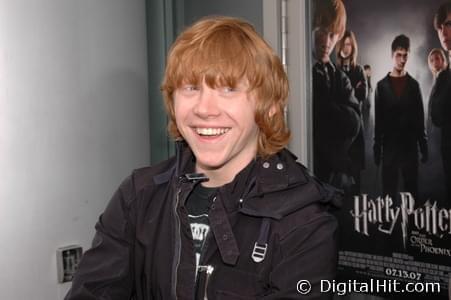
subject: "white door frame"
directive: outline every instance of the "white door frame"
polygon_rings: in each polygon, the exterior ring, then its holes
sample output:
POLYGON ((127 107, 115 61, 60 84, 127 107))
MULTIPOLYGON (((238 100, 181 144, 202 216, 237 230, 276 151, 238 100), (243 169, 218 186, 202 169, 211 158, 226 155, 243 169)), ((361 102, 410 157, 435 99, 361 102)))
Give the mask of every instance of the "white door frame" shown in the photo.
POLYGON ((311 74, 310 57, 311 53, 307 50, 310 37, 308 6, 309 1, 295 0, 263 0, 263 34, 265 38, 280 56, 282 53, 282 17, 286 17, 286 37, 285 41, 287 70, 290 84, 290 93, 288 103, 288 122, 292 135, 292 139, 289 145, 289 149, 297 156, 299 161, 310 168, 313 168, 312 142, 311 103, 311 74), (286 9, 282 9, 282 5, 286 5, 286 9))

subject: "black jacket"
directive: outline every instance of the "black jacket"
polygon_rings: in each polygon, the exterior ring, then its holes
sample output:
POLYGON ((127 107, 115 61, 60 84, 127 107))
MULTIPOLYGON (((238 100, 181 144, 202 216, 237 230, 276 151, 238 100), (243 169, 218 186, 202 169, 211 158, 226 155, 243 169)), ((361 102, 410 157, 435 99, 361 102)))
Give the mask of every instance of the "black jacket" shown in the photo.
POLYGON ((322 181, 328 181, 331 174, 336 173, 340 173, 351 174, 351 160, 349 151, 352 144, 360 132, 361 128, 361 122, 359 104, 356 98, 350 81, 346 74, 331 63, 325 64, 316 63, 313 68, 313 120, 314 154, 314 163, 315 173, 322 181), (323 67, 327 67, 330 80, 330 85, 327 84, 327 77, 323 67))
POLYGON ((368 95, 368 85, 364 71, 362 66, 357 64, 353 66, 348 66, 347 68, 343 67, 340 67, 343 71, 348 77, 354 90, 354 94, 360 105, 364 102, 368 95))
POLYGON ((451 149, 451 69, 448 69, 440 72, 432 89, 430 99, 430 112, 432 123, 436 126, 441 128, 442 136, 442 144, 445 144, 447 149, 451 149))
MULTIPOLYGON (((337 261, 336 220, 327 210, 333 195, 307 173, 305 169, 296 162, 292 154, 285 150, 264 162, 259 158, 241 171, 231 183, 219 188, 217 197, 209 211, 210 228, 200 265, 211 265, 214 269, 208 280, 207 287, 208 299, 302 299, 296 289, 298 280, 310 280, 313 289, 304 299, 324 299, 332 296, 319 292, 320 280, 334 279, 337 261), (263 261, 257 262, 265 248, 267 244, 263 261), (262 247, 255 251, 255 245, 262 247)), ((96 232, 91 249, 84 254, 66 300, 113 299, 193 299, 195 286, 195 257, 185 201, 198 180, 191 173, 194 169, 194 160, 189 148, 184 148, 183 154, 152 167, 137 170, 122 183, 96 225, 96 232)))
MULTIPOLYGON (((364 106, 366 102, 368 94, 367 93, 367 81, 362 66, 355 64, 357 65, 347 67, 349 69, 343 69, 343 71, 348 77, 354 90, 355 97, 358 101, 360 109, 360 113, 363 114, 364 106)), ((353 165, 358 169, 364 169, 365 165, 365 146, 364 133, 361 129, 359 133, 356 137, 349 150, 349 154, 353 165)), ((361 127, 363 130, 363 116, 361 119, 361 127)))
POLYGON ((407 81, 406 86, 400 98, 395 95, 389 74, 377 83, 377 87, 375 93, 375 138, 374 151, 376 160, 382 156, 384 163, 389 165, 406 157, 418 157, 418 146, 423 156, 428 156, 428 152, 426 135, 424 123, 424 113, 422 96, 418 82, 407 73, 407 81))

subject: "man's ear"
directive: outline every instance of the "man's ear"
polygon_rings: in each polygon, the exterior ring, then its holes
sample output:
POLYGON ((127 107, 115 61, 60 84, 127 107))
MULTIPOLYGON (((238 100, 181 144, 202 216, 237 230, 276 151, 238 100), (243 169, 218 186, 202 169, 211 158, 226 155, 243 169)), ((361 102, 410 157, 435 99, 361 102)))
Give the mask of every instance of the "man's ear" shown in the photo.
POLYGON ((270 118, 271 118, 275 115, 277 111, 277 107, 276 104, 275 104, 271 105, 271 106, 268 113, 269 117, 270 118))

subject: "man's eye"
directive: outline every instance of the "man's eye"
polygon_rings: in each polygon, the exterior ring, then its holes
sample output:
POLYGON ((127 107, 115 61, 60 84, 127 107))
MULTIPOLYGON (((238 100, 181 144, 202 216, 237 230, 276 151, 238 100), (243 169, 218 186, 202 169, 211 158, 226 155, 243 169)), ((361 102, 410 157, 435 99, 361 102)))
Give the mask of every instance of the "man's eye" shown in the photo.
POLYGON ((223 92, 224 92, 228 93, 236 91, 236 89, 231 87, 224 87, 222 88, 223 92))
POLYGON ((196 86, 192 85, 185 85, 187 86, 183 86, 182 88, 184 91, 188 91, 188 92, 192 91, 196 91, 200 89, 196 86))
POLYGON ((443 27, 450 28, 451 28, 451 20, 449 20, 443 23, 443 27))

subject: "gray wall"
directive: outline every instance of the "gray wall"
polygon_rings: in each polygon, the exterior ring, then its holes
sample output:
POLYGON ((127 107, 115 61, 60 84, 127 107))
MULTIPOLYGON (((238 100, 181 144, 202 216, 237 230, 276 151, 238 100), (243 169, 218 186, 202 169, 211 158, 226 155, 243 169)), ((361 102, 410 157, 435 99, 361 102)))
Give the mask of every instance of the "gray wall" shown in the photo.
POLYGON ((201 17, 211 15, 223 15, 243 18, 252 23, 258 32, 263 33, 263 4, 262 0, 226 0, 228 1, 220 0, 185 0, 184 3, 185 8, 184 11, 184 22, 187 26, 201 17))
POLYGON ((57 283, 55 251, 59 247, 71 244, 81 244, 86 250, 94 233, 94 223, 119 183, 134 168, 149 163, 149 133, 145 15, 145 0, 139 0, 38 0, 0 0, 0 234, 0 294, 2 299, 31 299, 44 300, 61 299, 70 285, 57 283))

